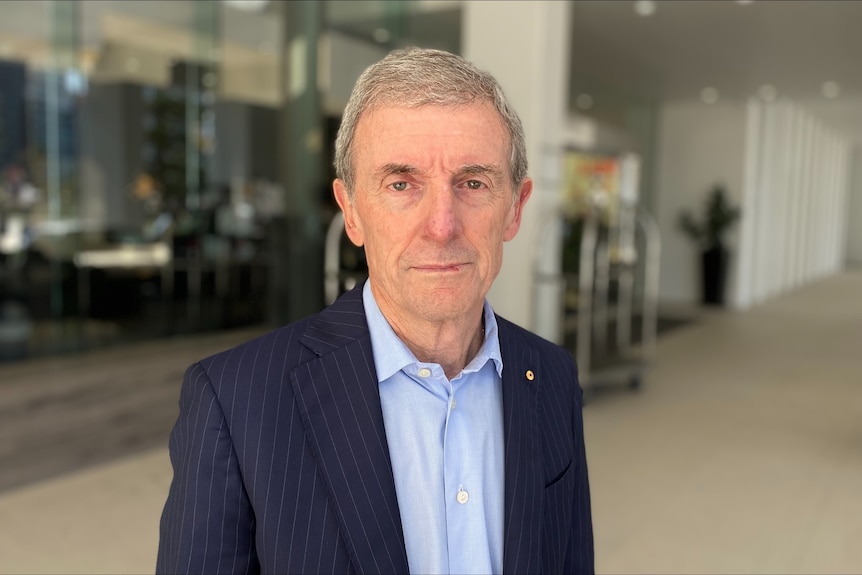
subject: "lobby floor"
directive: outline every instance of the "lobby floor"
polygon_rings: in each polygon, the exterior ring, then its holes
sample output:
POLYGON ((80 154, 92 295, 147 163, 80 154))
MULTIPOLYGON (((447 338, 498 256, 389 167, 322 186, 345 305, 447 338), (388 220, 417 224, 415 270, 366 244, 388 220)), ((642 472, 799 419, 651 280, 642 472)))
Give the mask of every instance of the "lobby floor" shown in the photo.
MULTIPOLYGON (((656 363, 641 390, 598 393, 585 409, 598 571, 608 573, 862 573, 862 273, 856 271, 825 279, 744 313, 701 312, 696 322, 659 338, 656 363)), ((151 421, 157 428, 174 415, 182 370, 190 361, 252 336, 248 330, 115 348, 82 355, 0 366, 0 414, 16 414, 0 419, 0 457, 17 463, 0 471, 0 573, 152 573, 158 536, 158 520, 172 473, 159 433, 142 436, 127 430, 139 428, 145 412, 169 402, 151 421), (27 381, 54 388, 60 397, 72 387, 81 391, 75 404, 64 405, 29 395, 27 381), (39 440, 39 429, 82 428, 61 451, 39 440), (136 389, 113 397, 99 397, 88 382, 108 379, 136 389), (59 460, 65 452, 76 454, 77 467, 59 460), (111 404, 113 417, 93 406, 111 404), (29 440, 35 448, 20 449, 29 440)))

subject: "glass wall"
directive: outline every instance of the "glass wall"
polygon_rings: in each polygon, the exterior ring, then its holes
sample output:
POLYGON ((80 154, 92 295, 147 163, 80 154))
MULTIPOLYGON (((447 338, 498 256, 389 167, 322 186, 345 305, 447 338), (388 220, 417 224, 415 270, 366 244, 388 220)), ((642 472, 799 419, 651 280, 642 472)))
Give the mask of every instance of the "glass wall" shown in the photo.
POLYGON ((336 208, 331 199, 331 145, 349 89, 362 69, 397 45, 416 44, 458 50, 460 17, 458 2, 388 2, 146 1, 130 2, 25 0, 0 3, 0 361, 205 330, 280 323, 323 305, 322 236, 336 208), (296 86, 310 83, 311 109, 296 96, 296 86), (313 46, 314 66, 300 64, 301 46, 313 46), (310 151, 304 166, 287 160, 310 151), (305 132, 296 132, 298 118, 305 132))

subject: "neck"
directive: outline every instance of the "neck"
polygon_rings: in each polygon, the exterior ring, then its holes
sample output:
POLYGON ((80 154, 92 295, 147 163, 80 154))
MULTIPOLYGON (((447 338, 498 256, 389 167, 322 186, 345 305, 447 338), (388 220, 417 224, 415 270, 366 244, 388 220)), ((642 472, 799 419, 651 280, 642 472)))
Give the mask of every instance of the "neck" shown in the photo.
POLYGON ((395 333, 421 362, 440 364, 449 379, 455 378, 478 353, 484 341, 484 305, 459 318, 439 321, 424 321, 405 317, 378 301, 378 306, 395 333))

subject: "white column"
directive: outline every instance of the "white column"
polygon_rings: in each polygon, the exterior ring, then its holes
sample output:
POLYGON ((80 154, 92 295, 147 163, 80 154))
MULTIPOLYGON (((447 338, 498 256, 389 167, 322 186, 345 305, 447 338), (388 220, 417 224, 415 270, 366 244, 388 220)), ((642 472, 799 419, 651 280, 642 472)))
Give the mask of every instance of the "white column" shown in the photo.
POLYGON ((810 184, 810 160, 813 147, 813 122, 811 118, 803 115, 802 124, 802 152, 800 160, 800 187, 799 194, 796 199, 798 208, 798 214, 796 231, 797 235, 795 254, 795 270, 793 286, 797 287, 805 283, 806 263, 805 252, 808 238, 806 233, 807 217, 807 207, 806 200, 810 184))
POLYGON ((756 270, 755 238, 756 234, 756 207, 763 135, 761 127, 762 123, 763 107, 757 100, 751 99, 746 104, 746 120, 741 202, 741 216, 738 255, 739 263, 736 284, 734 306, 740 309, 748 309, 754 302, 755 297, 754 289, 756 270))
POLYGON ((851 170, 855 170, 856 175, 862 173, 862 154, 855 153, 850 144, 844 142, 841 148, 838 165, 840 204, 843 215, 836 222, 840 230, 839 234, 840 240, 838 258, 839 264, 842 268, 848 260, 848 253, 851 243, 850 226, 852 225, 855 239, 861 236, 862 221, 853 218, 854 209, 861 213, 859 206, 862 202, 862 182, 853 177, 853 187, 851 191, 851 170), (861 163, 854 168, 854 162, 861 163))
POLYGON ((795 288, 798 265, 796 258, 800 243, 799 233, 800 227, 799 223, 801 219, 799 198, 802 190, 801 171, 804 135, 803 119, 799 109, 793 105, 792 110, 792 135, 788 142, 788 146, 792 149, 792 158, 790 166, 788 190, 789 194, 788 201, 789 208, 788 223, 790 232, 788 238, 787 250, 785 256, 785 271, 783 279, 784 290, 795 288))
POLYGON ((771 269, 769 252, 772 222, 770 211, 774 172, 776 114, 775 106, 769 104, 765 107, 762 127, 764 138, 762 145, 760 173, 760 177, 756 202, 756 213, 752 214, 755 219, 755 280, 754 297, 756 303, 760 303, 768 297, 769 289, 769 278, 771 269))
POLYGON ((775 167, 776 171, 772 211, 774 212, 775 228, 771 241, 772 270, 770 279, 771 287, 770 294, 776 294, 781 293, 787 288, 783 280, 786 260, 785 256, 788 237, 790 232, 788 224, 788 190, 789 180, 788 176, 792 147, 788 144, 792 133, 790 104, 786 102, 779 102, 776 106, 778 113, 778 141, 783 143, 777 150, 777 154, 775 167))
POLYGON ((462 55, 480 68, 494 75, 519 115, 524 126, 531 177, 534 181, 533 195, 525 211, 519 235, 506 245, 502 269, 488 297, 497 312, 514 322, 553 340, 557 332, 558 308, 552 298, 541 298, 542 304, 534 313, 534 249, 546 214, 560 203, 561 163, 563 129, 567 121, 571 3, 555 1, 474 1, 463 3, 462 55))

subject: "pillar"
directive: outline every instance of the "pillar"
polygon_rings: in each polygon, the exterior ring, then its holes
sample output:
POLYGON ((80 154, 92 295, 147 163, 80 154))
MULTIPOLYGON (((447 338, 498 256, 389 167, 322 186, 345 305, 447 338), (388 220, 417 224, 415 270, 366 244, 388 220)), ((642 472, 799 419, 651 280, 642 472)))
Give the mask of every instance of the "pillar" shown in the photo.
POLYGON ((536 263, 546 272, 559 272, 559 246, 548 248, 539 262, 534 259, 535 247, 550 215, 559 206, 562 174, 563 129, 568 119, 568 94, 570 63, 571 3, 554 1, 508 1, 504 2, 463 2, 462 55, 480 68, 494 75, 522 120, 525 132, 530 175, 534 181, 533 195, 524 213, 520 232, 505 248, 501 271, 488 296, 497 313, 549 339, 556 339, 559 328, 559 305, 556 291, 534 281, 536 263))
POLYGON ((324 189, 323 174, 323 120, 318 82, 318 40, 323 25, 322 3, 308 0, 279 3, 284 24, 283 73, 284 100, 279 123, 280 182, 285 196, 285 216, 272 221, 269 235, 269 323, 279 325, 316 313, 323 307, 323 286, 321 198, 324 189))

